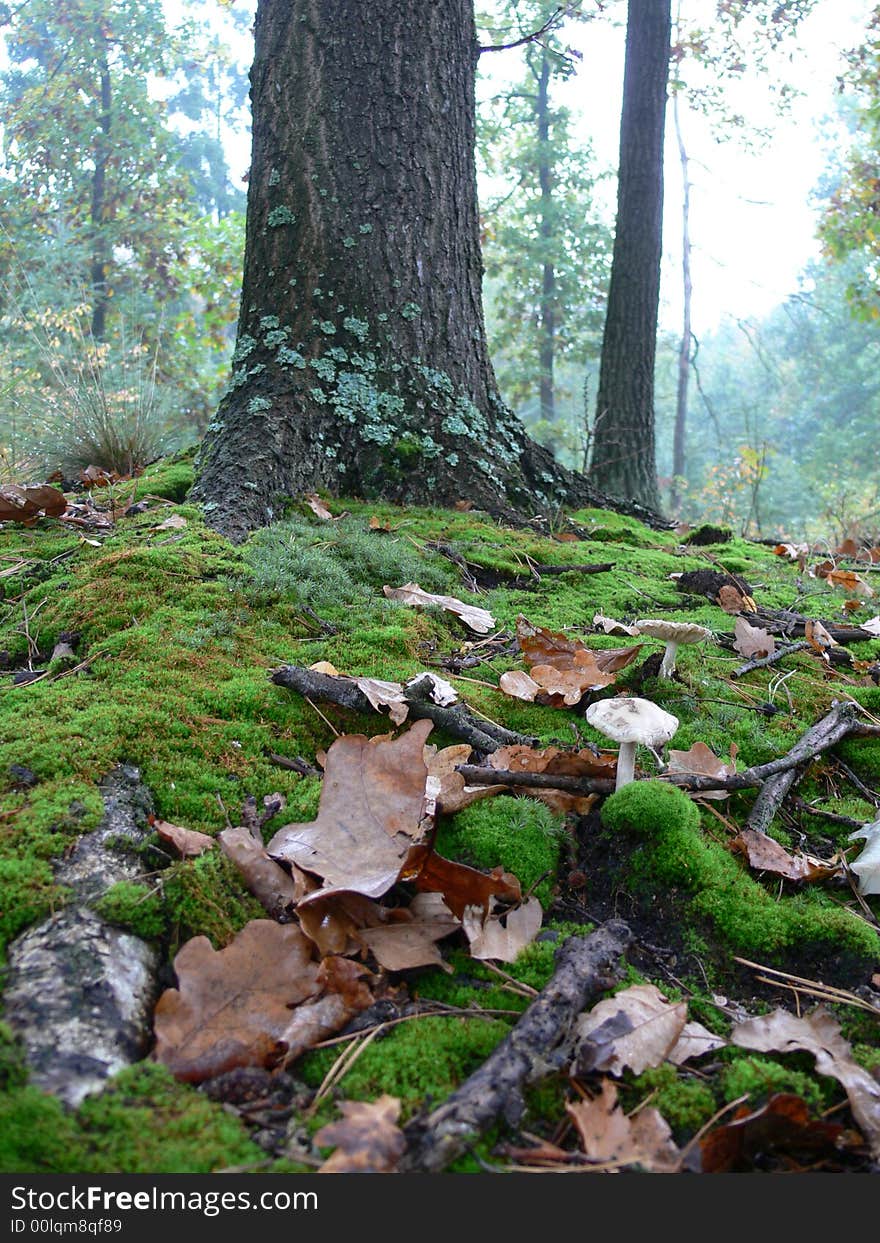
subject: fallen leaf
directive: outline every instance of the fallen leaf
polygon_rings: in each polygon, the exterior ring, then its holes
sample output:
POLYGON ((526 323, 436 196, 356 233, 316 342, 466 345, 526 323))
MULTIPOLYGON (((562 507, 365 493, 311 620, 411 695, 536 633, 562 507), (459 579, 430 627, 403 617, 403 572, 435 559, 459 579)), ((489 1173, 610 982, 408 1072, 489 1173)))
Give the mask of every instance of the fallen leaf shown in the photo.
POLYGON ((869 598, 874 596, 875 592, 870 586, 860 575, 853 571, 834 567, 819 576, 824 578, 834 586, 842 588, 850 592, 855 592, 869 598))
POLYGON ((805 623, 805 638, 815 652, 824 656, 828 648, 837 646, 836 642, 820 621, 813 619, 807 619, 805 623))
POLYGON ((534 702, 536 698, 542 692, 539 684, 524 671, 513 670, 503 673, 499 680, 499 689, 511 697, 520 699, 529 702, 534 702))
POLYGON ((715 1129, 700 1140, 702 1173, 748 1172, 755 1168, 755 1160, 765 1154, 780 1151, 785 1154, 801 1154, 813 1157, 819 1154, 833 1155, 838 1153, 846 1134, 840 1125, 810 1118, 808 1106, 800 1097, 790 1094, 776 1093, 764 1105, 754 1111, 742 1106, 734 1116, 734 1120, 715 1129))
POLYGON ((728 614, 737 614, 748 610, 747 599, 737 588, 730 584, 724 584, 718 591, 717 601, 720 607, 728 614))
POLYGON ((325 958, 318 967, 318 984, 324 993, 313 1000, 307 1000, 293 1010, 284 1037, 286 1048, 283 1064, 288 1065, 319 1042, 336 1033, 357 1014, 370 1007, 375 1000, 368 982, 374 978, 367 968, 347 958, 334 956, 325 958))
POLYGON ((859 623, 860 629, 864 630, 873 635, 880 637, 880 615, 863 622, 859 623))
POLYGON ((731 848, 745 856, 750 866, 757 870, 766 871, 792 881, 811 882, 824 879, 840 872, 840 865, 824 861, 802 853, 791 855, 780 843, 761 831, 744 828, 730 843, 731 848))
POLYGON ((618 1091, 614 1082, 604 1079, 599 1097, 567 1104, 566 1109, 575 1124, 586 1156, 597 1163, 617 1165, 639 1165, 652 1172, 675 1172, 679 1167, 681 1155, 672 1139, 670 1128, 657 1110, 649 1107, 641 1110, 633 1117, 627 1117, 617 1102, 618 1091))
POLYGON ((366 696, 373 707, 379 712, 384 706, 388 708, 390 718, 394 724, 402 724, 408 716, 409 707, 403 696, 403 686, 399 683, 364 677, 353 678, 358 687, 366 696))
POLYGON ((90 465, 80 472, 79 479, 90 488, 103 488, 108 487, 131 476, 123 477, 115 472, 96 465, 90 465))
POLYGON ((666 1060, 676 1045, 687 1024, 687 1006, 684 1001, 675 1003, 668 1001, 654 985, 633 985, 611 998, 603 999, 577 1021, 574 1072, 579 1075, 598 1070, 620 1076, 628 1066, 637 1074, 666 1060))
POLYGON ((400 1100, 384 1093, 373 1102, 343 1101, 337 1104, 344 1119, 324 1125, 312 1138, 317 1146, 333 1146, 337 1150, 319 1167, 318 1173, 392 1173, 407 1147, 404 1134, 396 1124, 400 1114, 400 1100))
POLYGON ((60 517, 67 508, 67 502, 62 492, 50 485, 23 487, 12 484, 0 485, 0 522, 10 521, 30 525, 37 521, 41 516, 60 517))
POLYGON ((843 1038, 838 1022, 826 1008, 820 1006, 804 1017, 797 1017, 783 1009, 736 1024, 731 1034, 731 1043, 760 1052, 781 1052, 806 1051, 815 1058, 817 1071, 839 1081, 846 1092, 854 1119, 868 1141, 874 1160, 880 1159, 880 1083, 865 1069, 852 1060, 850 1044, 843 1038))
POLYGON ((289 918, 300 899, 305 896, 316 883, 295 867, 290 874, 269 856, 262 844, 248 828, 241 826, 224 830, 216 837, 223 852, 240 872, 248 889, 274 919, 289 918))
POLYGON ((387 598, 415 607, 438 607, 455 615, 470 629, 479 634, 489 634, 495 627, 496 621, 487 610, 463 602, 451 596, 433 594, 423 591, 417 583, 407 583, 399 588, 383 587, 383 592, 387 598))
POLYGON ((382 924, 383 910, 378 902, 359 893, 337 890, 329 893, 314 887, 297 905, 296 914, 303 932, 316 946, 321 956, 358 954, 362 946, 360 935, 363 929, 382 924))
POLYGON ((155 1010, 156 1057, 179 1079, 196 1083, 239 1066, 273 1066, 287 1050, 292 1008, 320 992, 318 964, 312 961, 312 946, 297 926, 256 919, 247 924, 227 947, 217 952, 205 935, 188 940, 173 960, 179 987, 163 991, 155 1010))
POLYGON ((600 613, 595 613, 592 620, 594 626, 601 627, 606 634, 624 634, 636 637, 639 633, 638 628, 633 625, 625 624, 610 618, 606 617, 600 613))
POLYGON ((266 846, 269 854, 322 877, 325 887, 337 887, 375 897, 381 896, 396 882, 411 847, 421 838, 427 769, 423 757, 424 743, 433 723, 420 720, 397 739, 345 735, 336 739, 328 751, 317 820, 310 823, 285 825, 266 846))
POLYGON ((752 626, 744 617, 738 617, 735 624, 735 636, 734 649, 748 659, 755 658, 760 659, 771 655, 775 652, 776 646, 775 638, 765 629, 752 626))
POLYGON ((184 516, 177 514, 172 514, 162 522, 156 525, 153 529, 157 531, 168 530, 179 530, 185 528, 188 524, 187 520, 184 516))
MULTIPOLYGON (((597 753, 587 749, 569 753, 553 746, 540 751, 518 743, 499 748, 487 757, 487 765, 504 771, 605 779, 612 779, 616 776, 617 752, 605 751, 597 753)), ((591 809, 599 797, 594 794, 580 795, 563 791, 522 786, 513 786, 514 793, 542 801, 558 813, 586 815, 591 809)))
POLYGON ((531 678, 539 687, 542 695, 551 706, 573 706, 579 703, 587 692, 603 688, 614 683, 615 679, 614 674, 602 672, 595 660, 585 660, 576 667, 562 670, 553 665, 534 665, 531 670, 531 678))
POLYGON ((484 918, 483 908, 471 906, 464 909, 462 925, 469 942, 471 956, 477 959, 513 962, 523 948, 532 942, 541 928, 544 912, 538 899, 531 897, 522 905, 509 911, 503 919, 496 915, 484 918))
POLYGON ((532 667, 532 676, 536 674, 533 666, 550 666, 559 671, 579 669, 586 670, 597 666, 605 674, 619 671, 635 659, 643 645, 612 649, 590 649, 582 642, 559 632, 553 632, 530 622, 522 615, 518 615, 516 624, 517 638, 526 661, 532 667))
POLYGON ((522 900, 521 887, 516 877, 498 867, 487 873, 444 858, 425 846, 416 846, 412 852, 402 875, 403 879, 412 880, 419 891, 440 893, 448 907, 457 918, 461 919, 466 908, 477 906, 488 912, 495 896, 514 903, 522 900))
POLYGON ((323 520, 334 520, 332 514, 320 498, 317 493, 309 493, 304 496, 304 502, 317 517, 323 520))
MULTIPOLYGON (((736 743, 730 743, 730 762, 721 759, 703 742, 697 741, 688 751, 670 749, 668 753, 669 757, 669 774, 679 774, 714 777, 725 779, 736 774, 736 756, 739 750, 736 743)), ((723 799, 729 797, 729 790, 700 791, 694 796, 701 799, 723 799)))
POLYGON ((182 857, 195 857, 216 846, 215 838, 209 835, 154 818, 152 822, 152 826, 162 840, 174 846, 182 857))
POLYGON ((857 859, 849 864, 849 869, 858 877, 858 892, 863 895, 880 894, 880 818, 849 834, 849 840, 865 839, 865 843, 857 859))
POLYGON ((457 766, 468 762, 472 749, 469 744, 457 744, 438 751, 430 746, 425 748, 425 760, 430 778, 434 778, 438 783, 436 796, 437 813, 451 815, 477 801, 505 792, 506 787, 499 785, 466 786, 464 777, 455 770, 457 766))
POLYGON ((359 939, 373 954, 380 966, 390 971, 400 971, 422 966, 433 965, 446 966, 435 943, 461 929, 461 921, 454 917, 438 893, 419 893, 408 909, 392 912, 399 918, 364 930, 359 933, 359 939))

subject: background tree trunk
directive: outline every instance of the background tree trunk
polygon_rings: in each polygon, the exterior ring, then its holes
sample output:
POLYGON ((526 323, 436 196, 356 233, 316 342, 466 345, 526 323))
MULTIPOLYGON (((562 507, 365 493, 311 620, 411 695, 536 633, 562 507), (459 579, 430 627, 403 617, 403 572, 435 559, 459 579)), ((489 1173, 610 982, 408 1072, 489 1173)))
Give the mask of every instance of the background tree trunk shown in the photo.
POLYGON ((670 504, 673 515, 678 515, 682 486, 685 486, 687 421, 692 342, 692 286, 691 263, 689 159, 682 132, 679 109, 679 98, 677 92, 673 97, 673 115, 676 139, 678 145, 683 185, 682 214, 682 245, 683 319, 678 361, 676 407, 673 441, 672 482, 670 504))
POLYGON ((617 221, 600 374, 590 476, 591 483, 613 497, 637 502, 659 510, 655 460, 654 409, 654 373, 662 243, 663 147, 671 29, 671 0, 629 0, 620 149, 617 221))
POLYGON ((585 479, 557 465, 548 451, 533 443, 498 394, 486 344, 481 297, 482 276, 474 163, 476 38, 472 0, 403 4, 398 0, 261 0, 257 11, 255 59, 252 71, 253 145, 242 300, 231 384, 204 441, 195 491, 216 528, 236 539, 279 515, 284 498, 321 486, 335 494, 382 495, 394 500, 449 504, 463 497, 490 511, 509 506, 532 514, 563 503, 602 503, 585 479))
POLYGON ((556 291, 555 272, 552 254, 554 221, 553 182, 550 147, 550 111, 549 98, 550 58, 547 49, 543 47, 538 81, 538 93, 536 103, 536 114, 538 133, 538 165, 541 200, 540 234, 543 251, 541 318, 540 369, 540 417, 552 424, 555 420, 554 364, 555 360, 555 313, 556 291))

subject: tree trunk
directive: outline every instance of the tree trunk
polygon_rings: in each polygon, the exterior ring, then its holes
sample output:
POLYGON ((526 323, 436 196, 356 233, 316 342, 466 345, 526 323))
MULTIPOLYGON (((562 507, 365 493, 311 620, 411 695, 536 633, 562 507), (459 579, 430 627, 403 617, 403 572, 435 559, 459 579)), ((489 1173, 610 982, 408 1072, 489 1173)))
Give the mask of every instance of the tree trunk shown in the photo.
POLYGON ((599 380, 590 482, 613 497, 637 502, 659 510, 655 460, 654 409, 654 374, 662 244, 663 146, 671 28, 671 0, 629 0, 620 149, 617 221, 599 380))
POLYGON ((92 249, 90 278, 92 298, 91 336, 94 342, 104 341, 106 334, 106 318, 109 295, 107 282, 110 259, 105 230, 106 220, 106 169, 110 154, 112 91, 110 72, 105 39, 99 68, 100 74, 100 113, 96 137, 91 201, 92 249))
POLYGON ((536 103, 536 115, 538 134, 538 167, 541 196, 540 233, 543 252, 542 292, 540 311, 540 417, 552 424, 555 420, 554 364, 555 358, 555 302, 556 294, 555 271, 552 255, 553 229, 553 176, 551 168, 549 95, 550 61, 548 52, 543 48, 538 80, 538 93, 536 103))
POLYGON ((585 479, 557 465, 549 453, 532 442, 499 397, 487 350, 481 299, 482 278, 474 162, 476 38, 472 0, 446 0, 441 4, 377 0, 259 0, 252 74, 253 139, 242 299, 232 381, 203 445, 194 496, 205 502, 209 522, 235 540, 280 514, 283 499, 319 487, 331 492, 446 505, 463 497, 490 511, 509 506, 531 514, 569 502, 602 503, 585 479))
POLYGON ((678 93, 673 95, 673 113, 675 132, 679 153, 683 185, 682 216, 682 253, 683 315, 682 336, 679 349, 676 409, 673 439, 673 477, 670 500, 673 515, 678 511, 681 487, 680 481, 684 479, 686 467, 686 441, 689 381, 692 339, 691 311, 692 305, 691 247, 689 224, 690 202, 689 162, 680 122, 678 93))

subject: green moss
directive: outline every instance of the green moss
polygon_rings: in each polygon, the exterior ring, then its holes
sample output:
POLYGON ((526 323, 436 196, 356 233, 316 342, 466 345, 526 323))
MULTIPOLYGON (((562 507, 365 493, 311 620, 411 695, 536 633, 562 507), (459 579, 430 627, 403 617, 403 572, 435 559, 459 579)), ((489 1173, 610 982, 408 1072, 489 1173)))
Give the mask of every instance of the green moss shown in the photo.
POLYGON ((7 1024, 0 1022, 0 1094, 25 1086, 27 1075, 21 1043, 7 1024))
POLYGON ((650 1096, 650 1106, 657 1109, 669 1125, 679 1142, 691 1136, 716 1113, 717 1104, 711 1088, 705 1083, 681 1072, 672 1065, 665 1064, 645 1071, 633 1079, 622 1096, 622 1103, 625 1109, 632 1109, 650 1096))
MULTIPOLYGON (((339 1086, 340 1093, 345 1099, 371 1100, 384 1092, 399 1097, 404 1104, 404 1116, 408 1117, 421 1108, 442 1100, 485 1060, 509 1029, 506 1023, 493 1019, 430 1017, 399 1024, 384 1037, 373 1041, 342 1079, 339 1086)), ((306 1054, 296 1065, 297 1073, 311 1086, 318 1086, 338 1056, 340 1049, 334 1046, 306 1054)))
POLYGON ((662 782, 644 781, 632 783, 608 799, 602 811, 602 822, 610 832, 631 834, 635 844, 625 866, 631 882, 645 901, 656 902, 662 893, 684 901, 693 918, 709 921, 715 937, 739 954, 765 954, 775 960, 788 949, 828 956, 836 949, 857 959, 874 960, 880 950, 880 940, 868 925, 834 902, 827 893, 814 889, 779 900, 748 873, 741 862, 716 841, 699 833, 699 813, 684 793, 662 782))
POLYGON ((146 469, 138 481, 137 496, 148 495, 161 497, 177 502, 183 502, 194 482, 195 472, 193 451, 187 452, 164 460, 146 469))
POLYGON ((240 875, 228 859, 215 849, 194 859, 181 862, 164 874, 163 883, 168 922, 174 933, 174 940, 179 944, 196 935, 206 935, 217 950, 230 942, 238 931, 251 919, 265 918, 265 911, 244 888, 240 875))
POLYGON ((176 1082, 162 1066, 143 1063, 120 1073, 102 1094, 87 1099, 75 1113, 66 1112, 55 1099, 28 1087, 0 1096, 0 1170, 5 1173, 205 1173, 233 1165, 255 1163, 265 1155, 251 1143, 239 1122, 192 1088, 176 1082))
POLYGON ((561 817, 556 816, 543 804, 531 799, 502 796, 475 802, 441 826, 436 840, 439 853, 453 857, 482 869, 490 869, 500 865, 517 876, 525 893, 548 873, 535 892, 544 907, 549 906, 562 844, 561 817))
POLYGON ((145 940, 159 939, 166 932, 166 916, 162 899, 156 887, 136 882, 122 881, 111 887, 95 904, 95 911, 109 922, 120 927, 145 940))
POLYGON ((779 1092, 793 1093, 803 1098, 812 1109, 819 1110, 829 1105, 836 1091, 831 1081, 817 1077, 804 1070, 794 1068, 779 1061, 764 1057, 745 1054, 740 1050, 727 1050, 726 1054, 734 1059, 721 1071, 719 1083, 723 1102, 730 1102, 746 1095, 750 1106, 759 1106, 770 1096, 779 1092))

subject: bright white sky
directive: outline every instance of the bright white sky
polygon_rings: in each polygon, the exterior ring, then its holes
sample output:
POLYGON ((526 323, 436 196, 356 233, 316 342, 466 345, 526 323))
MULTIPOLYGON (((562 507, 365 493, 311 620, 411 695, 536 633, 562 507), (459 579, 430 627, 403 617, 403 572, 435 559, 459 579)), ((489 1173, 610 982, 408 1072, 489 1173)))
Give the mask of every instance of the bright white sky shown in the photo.
MULTIPOLYGON (((779 118, 772 110, 766 80, 757 74, 745 78, 737 105, 755 123, 771 127, 774 135, 768 144, 749 151, 733 140, 719 145, 704 119, 685 112, 682 125, 692 162, 691 231, 693 245, 694 329, 698 335, 714 327, 726 312, 737 317, 760 317, 798 287, 798 277, 809 258, 817 253, 815 209, 810 197, 824 170, 833 138, 824 124, 833 111, 842 51, 859 43, 875 0, 821 0, 780 63, 779 74, 804 92, 787 117, 779 118)), ((601 167, 614 169, 617 161, 625 31, 608 18, 570 27, 567 38, 584 55, 576 74, 566 85, 566 103, 581 116, 582 133, 590 138, 601 167)), ((661 324, 675 331, 680 322, 680 282, 681 180, 670 115, 667 126, 664 268, 661 324)), ((484 57, 480 70, 490 72, 494 86, 521 73, 516 50, 484 57)), ((715 0, 682 0, 684 17, 710 20, 715 0)), ((244 171, 249 161, 249 142, 241 135, 231 149, 233 171, 244 171)), ((236 11, 254 12, 255 0, 233 0, 236 11)), ((621 19, 626 11, 622 3, 611 10, 621 19)), ((609 186, 609 208, 613 219, 613 186, 609 186)), ((170 13, 177 8, 174 0, 165 0, 170 13)))

